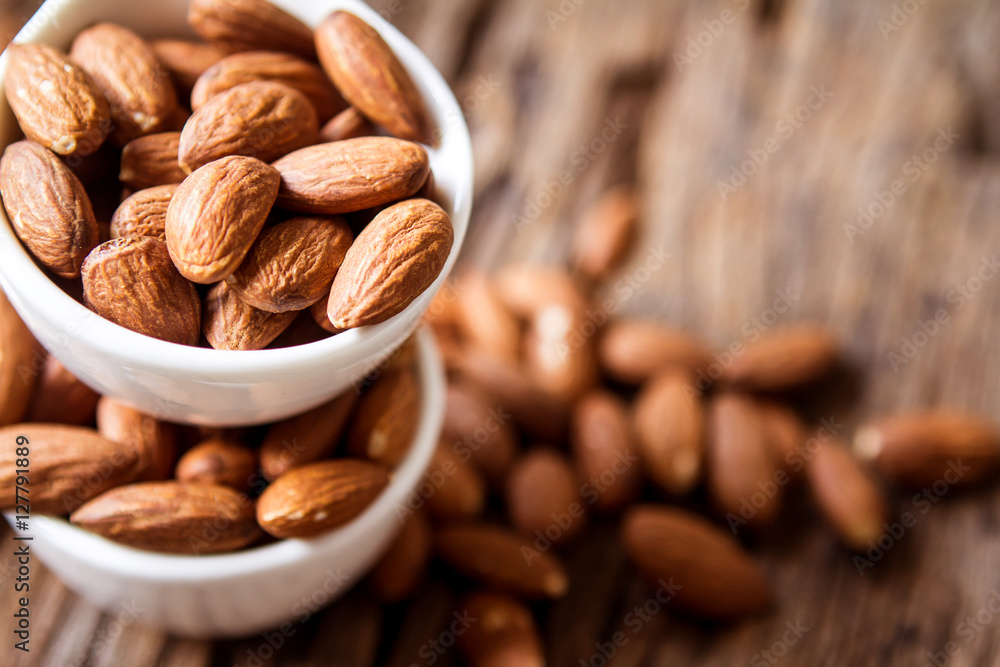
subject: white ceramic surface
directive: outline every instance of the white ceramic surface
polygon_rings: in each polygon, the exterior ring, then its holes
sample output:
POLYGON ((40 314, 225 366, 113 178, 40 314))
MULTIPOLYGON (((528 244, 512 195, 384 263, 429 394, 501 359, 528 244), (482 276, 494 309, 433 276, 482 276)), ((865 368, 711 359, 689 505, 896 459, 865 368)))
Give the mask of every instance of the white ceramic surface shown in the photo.
MULTIPOLYGON (((181 346, 145 337, 103 320, 65 294, 35 266, 0 210, 0 286, 39 341, 69 369, 96 390, 169 421, 216 426, 264 423, 305 411, 335 396, 367 373, 408 336, 447 277, 463 243, 471 209, 473 164, 470 139, 461 109, 441 75, 411 42, 360 0, 270 0, 313 26, 335 9, 350 9, 376 27, 408 68, 425 97, 441 133, 440 145, 429 152, 441 204, 450 213, 455 229, 455 242, 444 271, 427 291, 399 315, 381 324, 351 331, 311 344, 292 348, 246 352, 229 352, 181 346)), ((121 23, 150 38, 192 35, 185 19, 188 0, 48 0, 14 41, 46 43, 66 49, 78 31, 102 19, 121 23)), ((14 140, 16 123, 5 100, 0 98, 0 148, 14 140)), ((0 57, 0 89, 6 71, 7 53, 0 57)))
MULTIPOLYGON (((311 540, 287 540, 233 554, 195 557, 156 554, 125 547, 79 529, 62 519, 37 516, 30 518, 31 552, 72 589, 112 615, 133 614, 130 622, 162 628, 176 634, 197 637, 243 636, 282 626, 300 631, 302 620, 341 595, 363 577, 399 529, 409 501, 435 449, 444 415, 445 378, 432 336, 425 329, 418 334, 422 414, 413 446, 383 494, 358 518, 338 530, 311 540)), ((11 513, 5 517, 13 525, 11 513)))

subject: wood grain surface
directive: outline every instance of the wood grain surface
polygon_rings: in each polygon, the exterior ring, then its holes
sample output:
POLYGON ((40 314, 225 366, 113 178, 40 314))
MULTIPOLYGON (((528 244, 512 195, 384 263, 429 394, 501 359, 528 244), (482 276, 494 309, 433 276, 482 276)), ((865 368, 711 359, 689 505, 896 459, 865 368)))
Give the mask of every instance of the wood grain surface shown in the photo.
MULTIPOLYGON (((697 331, 721 349, 777 322, 821 321, 840 334, 856 372, 822 403, 822 414, 850 431, 862 418, 893 411, 946 404, 996 417, 1000 404, 1000 163, 1000 4, 984 0, 377 0, 373 5, 425 50, 454 86, 474 134, 477 209, 462 261, 490 269, 512 260, 564 264, 574 222, 604 188, 619 183, 635 185, 641 196, 642 232, 605 292, 628 314, 659 319, 697 331)), ((779 604, 770 615, 730 627, 704 627, 659 608, 637 624, 634 612, 651 598, 617 546, 615 524, 598 524, 565 556, 573 579, 566 599, 535 607, 552 666, 604 665, 600 646, 625 633, 609 665, 1000 665, 1000 617, 988 605, 1000 596, 1000 487, 937 495, 924 514, 908 494, 900 494, 892 516, 914 511, 918 521, 861 572, 802 496, 792 498, 777 527, 749 543, 775 586, 779 604)), ((145 665, 429 665, 427 645, 444 630, 456 605, 456 591, 444 583, 431 583, 410 606, 379 607, 361 586, 312 620, 274 651, 262 636, 215 644, 172 638, 142 627, 141 619, 101 614, 67 590, 37 563, 32 572, 32 653, 10 650, 13 561, 5 547, 0 558, 0 665, 145 665)), ((433 664, 458 664, 457 652, 446 649, 433 664)), ((23 9, 8 15, 1 27, 28 18, 23 9)), ((0 544, 10 546, 10 530, 2 528, 0 544)))

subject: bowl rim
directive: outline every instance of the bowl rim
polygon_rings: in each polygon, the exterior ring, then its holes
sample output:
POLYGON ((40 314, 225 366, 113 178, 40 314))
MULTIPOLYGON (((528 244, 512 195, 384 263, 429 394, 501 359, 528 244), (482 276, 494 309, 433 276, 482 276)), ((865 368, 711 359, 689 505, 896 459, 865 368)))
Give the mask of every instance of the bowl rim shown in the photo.
MULTIPOLYGON (((471 139, 465 117, 454 94, 441 74, 422 51, 389 22, 360 0, 331 0, 331 11, 342 9, 356 13, 382 35, 424 94, 430 110, 438 122, 441 144, 437 147, 424 146, 433 159, 448 141, 448 155, 462 162, 455 165, 456 188, 449 200, 455 239, 444 267, 433 283, 401 312, 379 324, 352 329, 311 343, 283 348, 246 351, 232 351, 181 345, 145 336, 98 316, 65 292, 37 266, 15 233, 5 210, 0 206, 0 286, 18 311, 20 298, 12 276, 20 283, 28 281, 31 293, 49 322, 64 325, 61 333, 78 340, 84 346, 141 366, 158 365, 170 370, 197 369, 199 373, 214 375, 217 382, 225 382, 230 378, 281 371, 329 357, 341 358, 356 350, 362 358, 376 357, 393 349, 398 338, 393 329, 394 322, 409 319, 416 320, 444 284, 463 246, 471 214, 474 174, 471 139)), ((52 17, 45 21, 29 21, 12 43, 39 42, 52 17)), ((52 15, 51 5, 61 12, 87 0, 46 0, 36 15, 52 15)), ((6 77, 9 54, 6 49, 0 57, 0 97, 6 77)), ((287 3, 282 3, 282 9, 294 11, 287 3)))

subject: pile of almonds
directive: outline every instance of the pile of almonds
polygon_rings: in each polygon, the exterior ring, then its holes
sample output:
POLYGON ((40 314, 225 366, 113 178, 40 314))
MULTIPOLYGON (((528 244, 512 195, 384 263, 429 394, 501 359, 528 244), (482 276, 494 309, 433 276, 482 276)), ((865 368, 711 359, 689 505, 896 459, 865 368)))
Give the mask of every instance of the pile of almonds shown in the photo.
POLYGON ((15 232, 42 268, 68 292, 102 317, 141 334, 175 343, 229 350, 253 350, 270 346, 301 312, 312 324, 312 339, 384 321, 401 312, 439 276, 453 245, 454 233, 448 214, 432 200, 434 187, 426 145, 435 145, 437 132, 415 83, 380 35, 355 15, 337 10, 315 30, 263 0, 193 0, 187 18, 204 42, 165 40, 149 42, 123 26, 103 22, 79 33, 68 54, 42 44, 12 44, 4 92, 27 139, 8 146, 0 163, 0 194, 15 232))

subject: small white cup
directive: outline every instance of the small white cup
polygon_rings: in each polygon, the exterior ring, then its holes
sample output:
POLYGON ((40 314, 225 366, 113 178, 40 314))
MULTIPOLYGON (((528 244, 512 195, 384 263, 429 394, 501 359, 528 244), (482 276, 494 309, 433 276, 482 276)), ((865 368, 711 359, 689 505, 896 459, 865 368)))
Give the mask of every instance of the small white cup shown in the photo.
MULTIPOLYGON (((470 137, 461 109, 445 81, 425 56, 398 31, 360 0, 270 0, 314 27, 336 9, 347 9, 375 26, 413 76, 440 131, 440 144, 428 151, 441 203, 452 218, 456 239, 444 269, 433 285, 403 312, 378 325, 352 330, 318 342, 285 349, 232 352, 182 346, 143 336, 100 318, 63 292, 34 264, 12 229, 5 215, 0 210, 0 286, 32 332, 71 372, 99 392, 166 420, 210 426, 250 425, 271 422, 311 409, 339 394, 374 368, 407 338, 446 279, 463 244, 471 210, 473 168, 470 137)), ((189 0, 159 0, 150 3, 131 0, 48 0, 14 40, 18 42, 41 42, 66 49, 79 31, 99 21, 115 21, 149 38, 193 35, 185 19, 189 0)), ((17 125, 5 99, 0 99, 0 151, 17 137, 17 125)), ((5 77, 8 59, 6 52, 0 59, 0 90, 5 77)))

